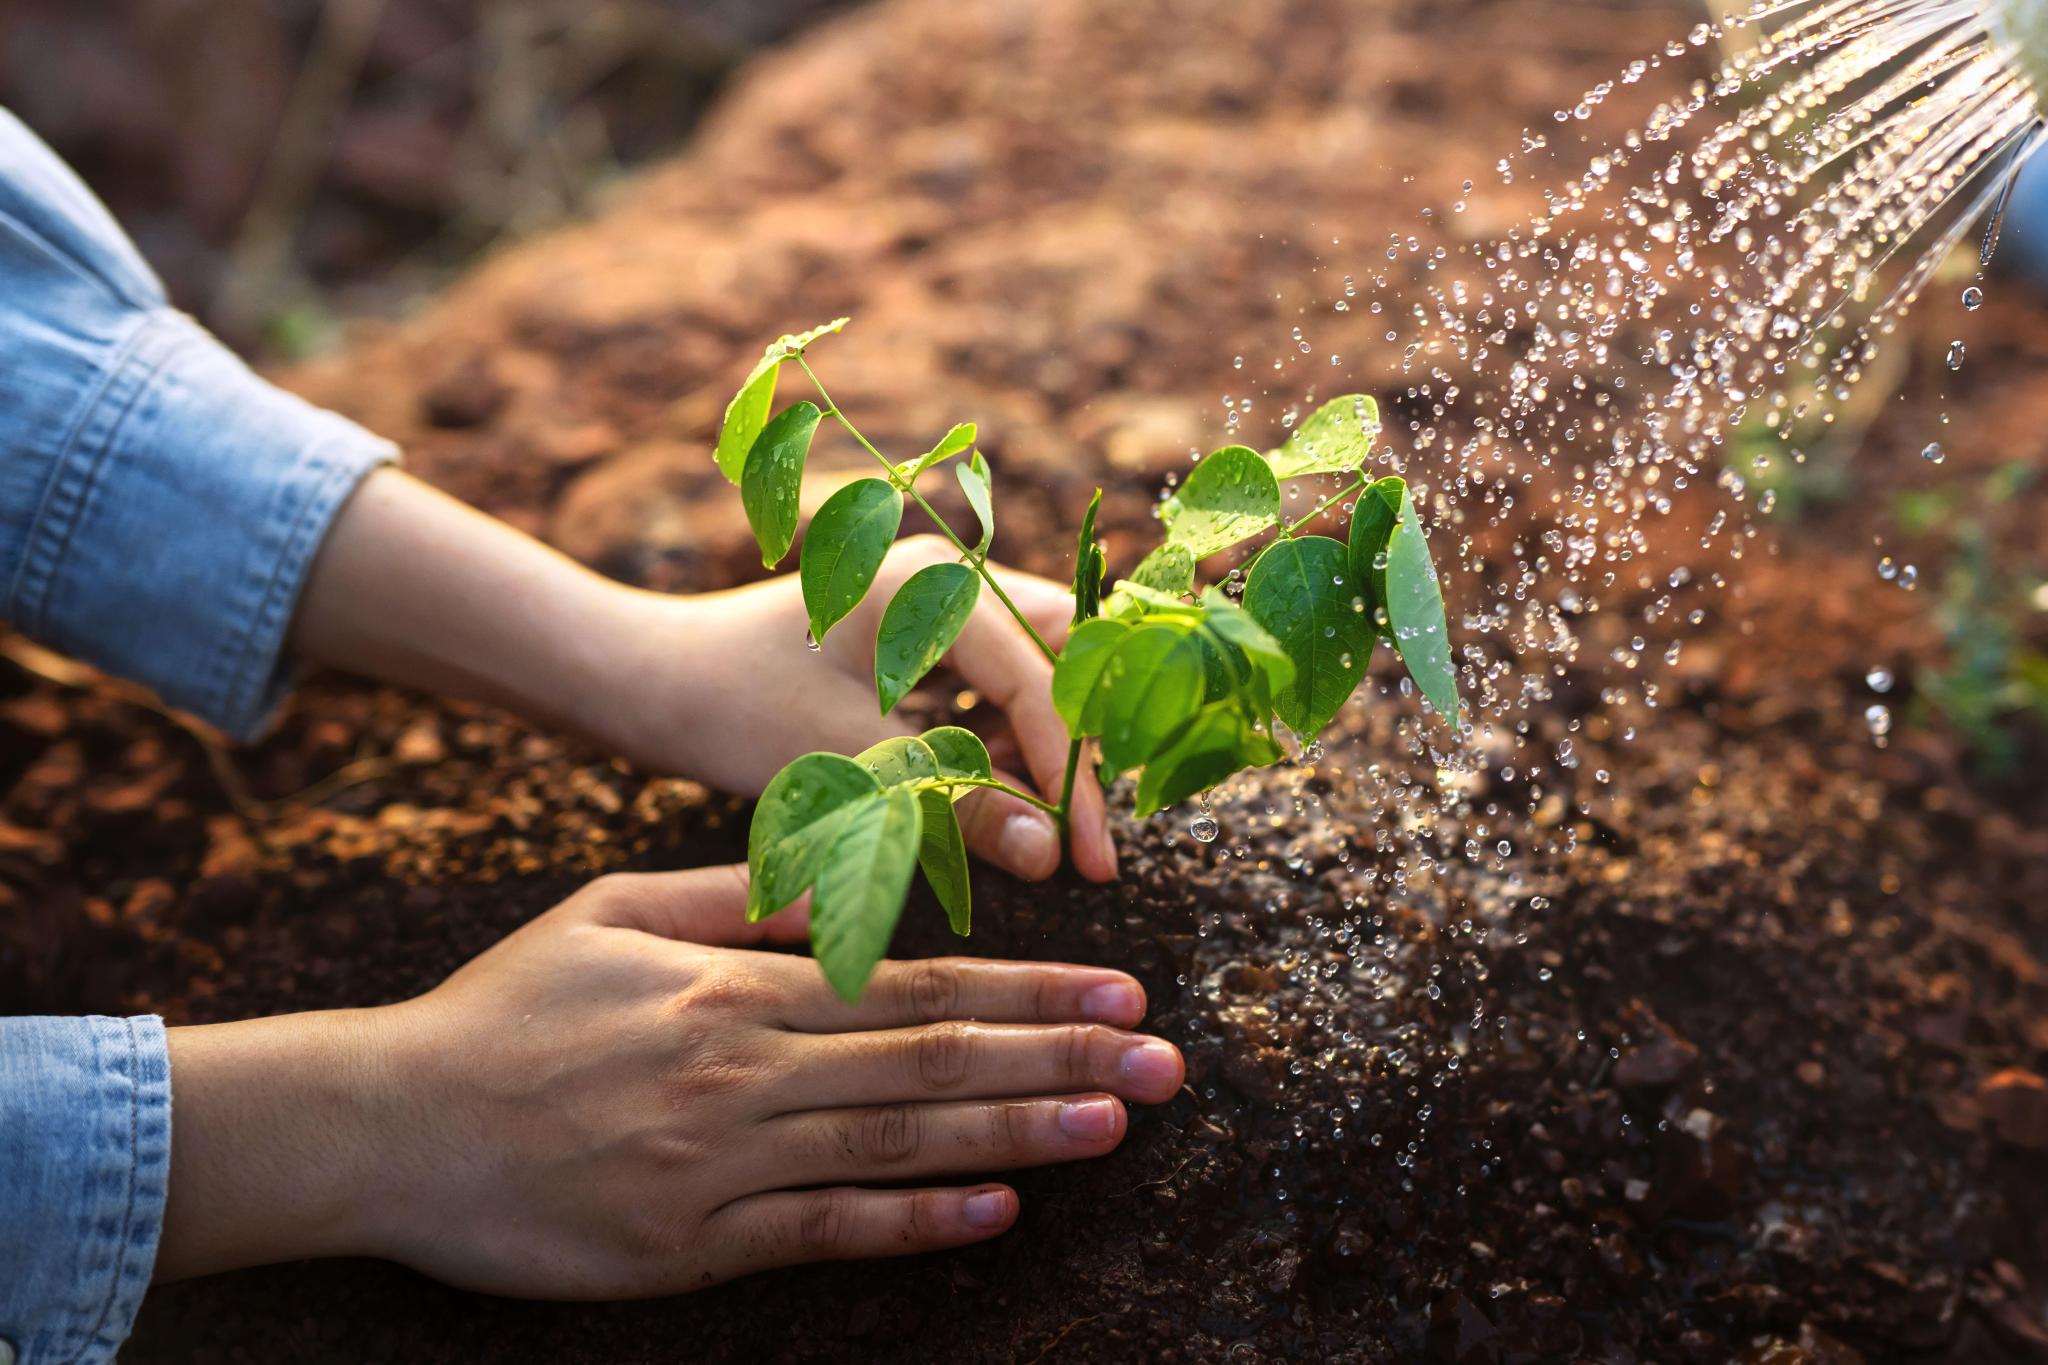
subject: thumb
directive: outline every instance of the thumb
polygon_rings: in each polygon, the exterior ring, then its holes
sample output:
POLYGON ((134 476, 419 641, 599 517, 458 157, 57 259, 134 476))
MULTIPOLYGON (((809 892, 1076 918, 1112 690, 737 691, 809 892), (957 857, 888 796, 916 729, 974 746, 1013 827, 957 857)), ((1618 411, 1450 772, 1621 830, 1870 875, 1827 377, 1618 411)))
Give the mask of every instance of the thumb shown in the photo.
POLYGON ((674 940, 716 946, 788 945, 806 942, 809 930, 808 898, 760 922, 748 923, 745 916, 749 886, 748 868, 743 863, 661 873, 615 874, 602 879, 607 894, 593 898, 592 922, 639 931, 674 940))

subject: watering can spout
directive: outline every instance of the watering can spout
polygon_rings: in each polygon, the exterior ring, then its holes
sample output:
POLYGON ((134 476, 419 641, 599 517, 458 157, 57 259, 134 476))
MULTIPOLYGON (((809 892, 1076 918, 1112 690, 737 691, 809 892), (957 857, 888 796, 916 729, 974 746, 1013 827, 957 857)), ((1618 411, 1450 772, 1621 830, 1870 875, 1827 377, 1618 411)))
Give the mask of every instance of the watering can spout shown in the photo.
POLYGON ((1991 32, 2009 49, 2020 68, 2033 84, 2037 102, 2048 111, 2048 0, 1980 0, 1991 32))

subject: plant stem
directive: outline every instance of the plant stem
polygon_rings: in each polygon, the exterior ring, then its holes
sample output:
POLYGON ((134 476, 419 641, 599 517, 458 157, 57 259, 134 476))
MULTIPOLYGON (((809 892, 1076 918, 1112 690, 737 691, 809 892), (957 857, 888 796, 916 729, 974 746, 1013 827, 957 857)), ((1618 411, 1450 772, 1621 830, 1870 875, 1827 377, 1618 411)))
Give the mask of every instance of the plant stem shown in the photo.
POLYGON ((1060 798, 1056 814, 1063 837, 1069 830, 1072 802, 1078 766, 1082 755, 1083 740, 1075 738, 1070 743, 1060 798))
POLYGON ((1023 801, 1039 810, 1057 817, 1061 816, 1061 809, 1033 795, 994 778, 932 778, 915 785, 918 790, 948 790, 958 787, 984 788, 1003 792, 1023 801))
POLYGON ((794 358, 817 390, 829 414, 888 471, 891 482, 906 492, 927 515, 985 582, 1049 662, 1057 662, 1057 655, 1007 594, 986 565, 986 556, 971 550, 919 492, 897 473, 896 465, 880 452, 839 408, 800 351, 794 358))
POLYGON ((1291 536, 1345 499, 1363 491, 1367 484, 1366 478, 1361 473, 1351 485, 1328 498, 1305 516, 1285 528, 1282 534, 1291 536))

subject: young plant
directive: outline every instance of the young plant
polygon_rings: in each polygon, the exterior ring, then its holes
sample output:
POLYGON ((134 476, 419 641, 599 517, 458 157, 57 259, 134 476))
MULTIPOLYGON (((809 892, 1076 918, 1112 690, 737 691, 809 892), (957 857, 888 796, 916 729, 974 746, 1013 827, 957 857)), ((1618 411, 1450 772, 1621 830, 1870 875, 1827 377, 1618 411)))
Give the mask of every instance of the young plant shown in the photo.
POLYGON ((1240 771, 1281 761, 1276 721, 1305 743, 1330 722, 1362 681, 1375 643, 1390 642, 1434 711, 1455 720, 1458 698, 1439 581, 1403 479, 1362 474, 1380 423, 1373 398, 1352 394, 1324 404, 1276 451, 1227 446, 1202 459, 1160 510, 1166 539, 1105 596, 1106 558, 1094 535, 1100 490, 1084 516, 1077 543, 1072 632, 1056 654, 1011 601, 987 565, 995 527, 991 473, 971 424, 956 425, 926 454, 898 463, 883 455, 836 405, 806 360, 810 346, 846 325, 845 318, 771 344, 727 408, 714 459, 737 486, 766 567, 778 566, 795 542, 803 468, 819 424, 830 417, 879 463, 880 474, 842 487, 814 514, 798 561, 812 639, 819 643, 869 592, 899 529, 906 498, 920 507, 959 552, 959 561, 923 568, 904 583, 883 612, 874 654, 878 703, 885 715, 945 656, 985 590, 992 592, 1054 665, 1053 702, 1072 736, 1065 780, 1057 805, 997 780, 980 739, 954 726, 885 742, 855 756, 809 753, 785 767, 761 795, 749 835, 750 919, 774 914, 810 891, 813 955, 840 996, 855 1001, 887 947, 918 867, 959 935, 970 932, 971 900, 965 845, 952 804, 981 787, 1001 790, 1055 816, 1064 831, 1084 745, 1094 742, 1103 781, 1134 773, 1136 813, 1147 816, 1191 798, 1240 771), (1247 569, 1241 605, 1195 583, 1201 560, 1272 532, 1247 569), (948 461, 979 526, 971 546, 926 502, 918 481, 948 461), (1335 474, 1345 486, 1291 524, 1281 518, 1283 482, 1335 474), (800 368, 818 396, 771 413, 781 368, 800 368), (1324 512, 1355 498, 1348 541, 1301 533, 1324 512))

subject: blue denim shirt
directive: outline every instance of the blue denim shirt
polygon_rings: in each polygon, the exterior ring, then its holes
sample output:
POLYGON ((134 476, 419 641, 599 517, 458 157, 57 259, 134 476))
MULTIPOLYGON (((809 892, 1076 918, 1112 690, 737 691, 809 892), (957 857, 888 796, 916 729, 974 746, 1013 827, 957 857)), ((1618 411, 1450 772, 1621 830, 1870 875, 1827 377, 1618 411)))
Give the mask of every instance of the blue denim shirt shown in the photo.
MULTIPOLYGON (((260 380, 197 324, 169 307, 162 287, 103 207, 40 141, 0 109, 0 616, 47 645, 152 687, 163 699, 242 737, 259 729, 286 687, 285 633, 315 553, 334 516, 366 473, 397 454, 389 444, 260 380)), ((172 1141, 172 1092, 162 1020, 0 1018, 0 1337, 25 1365, 71 1365, 109 1360, 129 1330, 153 1270, 172 1141)))

